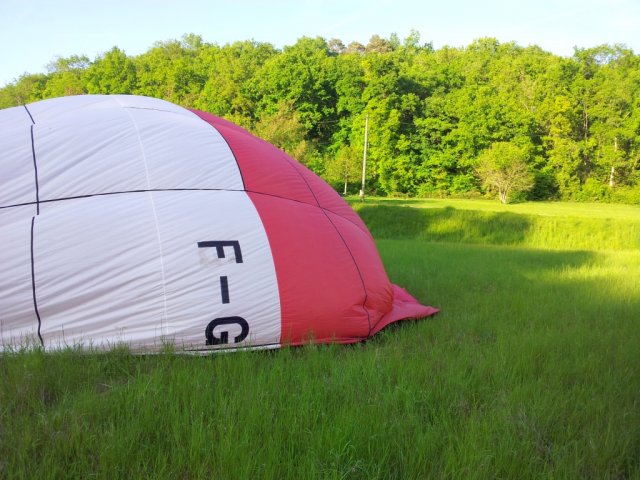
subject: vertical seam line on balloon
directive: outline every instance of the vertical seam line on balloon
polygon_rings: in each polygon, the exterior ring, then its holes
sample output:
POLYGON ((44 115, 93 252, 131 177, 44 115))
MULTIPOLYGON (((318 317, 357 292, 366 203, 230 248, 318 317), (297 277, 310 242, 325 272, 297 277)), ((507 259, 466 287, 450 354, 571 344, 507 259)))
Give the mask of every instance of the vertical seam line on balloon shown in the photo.
POLYGON ((33 129, 34 125, 32 124, 30 129, 31 137, 31 143, 33 159, 34 168, 36 199, 36 214, 39 215, 40 209, 39 190, 38 171, 36 157, 34 139, 34 134, 33 129))
POLYGON ((311 186, 302 173, 296 167, 293 163, 295 161, 286 156, 285 159, 305 183, 316 201, 320 209, 329 221, 342 241, 347 251, 351 257, 361 282, 363 290, 364 296, 362 307, 366 314, 369 327, 369 332, 367 336, 369 336, 372 329, 370 315, 366 306, 368 298, 367 291, 363 276, 352 252, 348 244, 335 224, 321 205, 311 186))
POLYGON ((156 207, 151 188, 149 172, 146 154, 137 122, 131 113, 129 109, 123 107, 116 96, 112 97, 117 104, 125 110, 131 121, 135 129, 145 171, 148 193, 155 226, 159 252, 159 258, 161 274, 163 305, 165 324, 165 335, 169 334, 169 322, 167 302, 164 257, 160 230, 156 207))
POLYGON ((229 143, 226 138, 217 126, 211 123, 203 118, 199 116, 193 111, 189 110, 192 113, 199 119, 208 125, 215 130, 225 143, 235 162, 239 173, 242 186, 242 190, 246 191, 246 186, 243 173, 241 168, 236 155, 233 149, 229 143))
POLYGON ((41 319, 38 308, 37 303, 35 280, 34 250, 34 230, 35 216, 33 216, 31 223, 30 245, 31 259, 31 273, 32 291, 34 308, 38 321, 38 328, 37 332, 41 344, 44 348, 44 342, 41 333, 41 319))
MULTIPOLYGON (((41 344, 44 348, 44 342, 41 333, 41 318, 37 304, 37 299, 35 281, 34 245, 34 230, 35 216, 33 216, 31 221, 30 238, 30 252, 31 274, 32 292, 34 309, 38 322, 38 327, 37 332, 41 344)), ((39 215, 40 211, 39 204, 39 188, 37 164, 35 150, 34 136, 33 127, 35 124, 33 117, 26 105, 24 105, 25 110, 29 116, 32 123, 30 127, 30 133, 34 170, 36 193, 36 215, 39 215)))
POLYGON ((35 124, 33 117, 28 109, 26 105, 24 105, 25 110, 29 116, 32 123, 30 127, 30 131, 32 154, 33 160, 34 170, 36 197, 36 214, 39 215, 40 211, 40 207, 39 192, 39 188, 38 171, 36 157, 35 149, 34 132, 33 128, 35 124))
POLYGON ((369 331, 366 337, 369 337, 372 329, 371 321, 369 312, 366 307, 368 296, 365 282, 357 262, 348 244, 343 236, 327 212, 323 208, 319 208, 327 218, 339 236, 352 259, 353 263, 355 267, 361 282, 364 294, 364 298, 363 302, 362 307, 366 314, 369 327, 369 331))
POLYGON ((31 120, 32 124, 35 124, 35 122, 31 113, 27 107, 28 106, 24 105, 23 106, 25 109, 31 120))
POLYGON ((293 162, 296 161, 289 157, 285 154, 284 158, 291 167, 300 177, 304 182, 315 200, 318 207, 321 207, 320 203, 316 195, 311 186, 302 173, 298 170, 293 162))
MULTIPOLYGON (((225 137, 218 128, 211 124, 208 124, 215 130, 216 130, 227 146, 236 164, 240 177, 242 184, 242 189, 246 191, 246 187, 244 177, 241 169, 236 155, 229 143, 225 137)), ((207 123, 209 122, 204 122, 207 123)))

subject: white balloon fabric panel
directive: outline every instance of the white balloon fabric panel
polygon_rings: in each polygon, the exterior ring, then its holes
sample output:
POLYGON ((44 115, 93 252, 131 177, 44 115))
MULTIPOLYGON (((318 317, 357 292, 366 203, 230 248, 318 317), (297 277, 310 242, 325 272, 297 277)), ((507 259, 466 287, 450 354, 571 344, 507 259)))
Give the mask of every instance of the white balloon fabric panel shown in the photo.
POLYGON ((150 193, 130 193, 120 195, 92 197, 53 202, 44 206, 40 215, 35 217, 33 239, 34 287, 41 324, 41 335, 45 346, 57 348, 66 346, 100 344, 112 345, 121 342, 137 345, 153 345, 155 339, 162 339, 166 320, 163 315, 162 274, 159 262, 159 250, 153 213, 149 198, 150 193))
POLYGON ((274 268, 262 226, 252 204, 243 192, 204 191, 131 193, 69 200, 48 205, 35 220, 34 245, 35 283, 39 313, 42 320, 41 333, 45 346, 90 345, 96 338, 107 344, 125 343, 135 348, 160 349, 163 342, 171 342, 181 349, 199 349, 205 345, 205 328, 213 319, 240 317, 250 326, 247 337, 236 343, 241 345, 279 342, 279 308, 274 268))
POLYGON ((36 192, 34 188, 35 177, 31 135, 32 121, 25 107, 13 107, 2 111, 0 118, 0 206, 27 204, 36 201, 36 192))
POLYGON ((0 209, 0 237, 1 241, 0 254, 0 327, 0 348, 10 345, 28 345, 39 344, 38 333, 38 323, 34 308, 34 301, 32 283, 31 241, 32 219, 35 214, 35 208, 30 205, 16 207, 9 209, 0 209))
POLYGON ((219 133, 193 115, 178 114, 161 110, 130 107, 122 108, 114 95, 111 110, 94 104, 71 115, 53 116, 46 123, 33 125, 36 142, 40 202, 44 201, 96 194, 163 189, 242 189, 242 179, 232 154, 219 133))

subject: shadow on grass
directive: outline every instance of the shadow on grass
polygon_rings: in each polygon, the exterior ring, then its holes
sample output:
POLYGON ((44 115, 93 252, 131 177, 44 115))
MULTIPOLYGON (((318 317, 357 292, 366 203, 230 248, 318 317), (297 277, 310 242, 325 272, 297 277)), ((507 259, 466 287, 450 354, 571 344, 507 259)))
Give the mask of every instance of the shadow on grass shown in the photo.
POLYGON ((395 198, 391 197, 387 198, 383 197, 369 198, 362 200, 356 197, 346 199, 351 205, 356 207, 360 205, 376 206, 381 205, 395 206, 414 205, 414 204, 421 205, 440 202, 438 200, 419 198, 395 198))
MULTIPOLYGON (((640 262, 637 252, 604 252, 547 250, 447 243, 430 243, 427 248, 418 242, 407 240, 382 240, 377 244, 391 280, 404 287, 422 302, 441 308, 441 313, 432 324, 442 324, 458 332, 469 328, 482 332, 500 330, 532 331, 537 328, 545 333, 571 331, 578 336, 598 332, 601 337, 626 328, 628 335, 638 338, 636 320, 640 311, 640 297, 638 293, 638 274, 640 262)), ((562 338, 569 343, 570 338, 562 338)))
POLYGON ((526 216, 502 212, 484 212, 468 210, 458 210, 452 207, 433 209, 421 209, 402 206, 376 205, 365 205, 356 210, 369 228, 373 236, 378 239, 413 239, 445 242, 505 245, 522 245, 532 225, 526 216))

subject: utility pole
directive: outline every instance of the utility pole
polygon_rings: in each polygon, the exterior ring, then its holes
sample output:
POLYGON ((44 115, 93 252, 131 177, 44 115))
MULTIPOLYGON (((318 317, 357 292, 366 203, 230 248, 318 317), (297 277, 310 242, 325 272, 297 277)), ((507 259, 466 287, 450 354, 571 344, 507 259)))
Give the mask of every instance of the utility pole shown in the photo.
POLYGON ((366 169, 367 154, 368 140, 368 114, 365 117, 365 124, 364 147, 363 159, 362 172, 362 178, 361 187, 359 195, 360 199, 364 200, 366 169))
MULTIPOLYGON (((613 164, 611 167, 609 179, 609 186, 612 190, 613 189, 615 185, 615 168, 613 164)), ((616 153, 616 157, 617 157, 618 145, 617 136, 614 136, 614 149, 616 153)))

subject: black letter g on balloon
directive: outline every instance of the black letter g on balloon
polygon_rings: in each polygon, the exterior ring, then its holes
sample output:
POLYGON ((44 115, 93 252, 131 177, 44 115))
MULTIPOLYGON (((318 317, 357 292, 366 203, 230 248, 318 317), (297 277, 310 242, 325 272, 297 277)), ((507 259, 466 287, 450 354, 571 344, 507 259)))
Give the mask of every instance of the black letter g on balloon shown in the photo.
POLYGON ((219 326, 228 325, 239 325, 241 329, 240 334, 233 338, 233 343, 238 343, 244 340, 248 336, 249 330, 249 324, 244 318, 237 316, 231 317, 223 317, 212 320, 207 326, 205 330, 206 345, 220 345, 229 343, 229 332, 225 330, 220 331, 218 338, 214 334, 214 329, 219 326))

